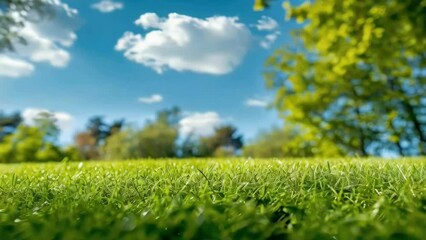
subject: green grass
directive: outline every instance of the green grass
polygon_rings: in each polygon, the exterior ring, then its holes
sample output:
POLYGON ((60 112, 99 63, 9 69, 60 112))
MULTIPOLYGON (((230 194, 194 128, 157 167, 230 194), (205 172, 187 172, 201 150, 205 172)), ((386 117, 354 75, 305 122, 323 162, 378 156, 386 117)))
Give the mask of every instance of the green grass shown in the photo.
POLYGON ((99 162, 43 164, 0 165, 0 239, 201 239, 426 239, 426 159, 388 160, 309 160, 194 160, 99 162))

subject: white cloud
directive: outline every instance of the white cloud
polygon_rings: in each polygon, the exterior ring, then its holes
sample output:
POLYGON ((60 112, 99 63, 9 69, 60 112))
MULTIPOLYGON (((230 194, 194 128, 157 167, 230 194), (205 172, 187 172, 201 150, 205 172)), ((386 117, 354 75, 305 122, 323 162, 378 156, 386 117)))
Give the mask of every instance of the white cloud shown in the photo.
POLYGON ((61 128, 67 128, 73 120, 73 118, 70 114, 63 112, 55 112, 44 109, 34 108, 27 108, 22 112, 22 116, 26 124, 33 124, 34 119, 38 117, 41 113, 48 113, 53 115, 53 116, 57 121, 58 127, 61 128))
POLYGON ((277 21, 271 18, 266 16, 262 16, 257 22, 257 24, 253 25, 258 31, 267 32, 269 32, 266 36, 262 38, 259 43, 262 48, 269 49, 276 40, 281 33, 278 29, 279 25, 277 21))
POLYGON ((247 51, 251 41, 252 36, 248 28, 235 17, 216 16, 203 19, 193 17, 174 13, 169 14, 167 18, 160 18, 156 13, 147 13, 140 16, 135 24, 145 29, 155 28, 144 35, 126 32, 118 41, 115 47, 116 51, 123 51, 125 57, 132 61, 142 64, 155 70, 156 72, 161 73, 168 69, 172 69, 178 71, 188 71, 218 75, 230 73, 240 64, 247 51))
POLYGON ((180 120, 179 124, 180 126, 180 133, 184 136, 188 136, 189 134, 193 134, 197 136, 206 136, 210 135, 214 133, 214 129, 223 123, 224 119, 221 118, 218 113, 214 112, 206 112, 202 113, 192 113, 180 120))
POLYGON ((162 96, 158 94, 155 94, 149 97, 143 97, 139 98, 139 102, 143 103, 148 104, 158 103, 163 101, 163 97, 162 96))
POLYGON ((92 8, 93 8, 103 13, 109 13, 118 10, 123 9, 124 5, 123 3, 119 2, 115 2, 111 0, 101 0, 100 2, 93 4, 92 3, 92 8))
POLYGON ((55 67, 65 67, 68 63, 70 59, 70 54, 59 46, 52 40, 41 35, 32 24, 27 24, 27 26, 22 29, 22 35, 28 43, 27 45, 18 45, 16 48, 16 52, 21 56, 23 56, 34 62, 46 62, 55 67))
POLYGON ((260 31, 273 31, 277 29, 278 29, 279 26, 277 21, 271 18, 266 16, 262 16, 261 19, 258 20, 257 24, 253 25, 260 31))
POLYGON ((248 106, 251 107, 259 107, 264 108, 268 106, 268 102, 266 100, 258 99, 249 99, 244 103, 248 106))
POLYGON ((45 112, 52 114, 53 116, 57 121, 56 123, 58 127, 61 131, 61 136, 67 136, 72 135, 75 129, 75 122, 73 117, 69 113, 63 112, 55 112, 44 109, 34 108, 25 108, 21 115, 23 119, 26 124, 33 125, 34 123, 34 119, 42 113, 47 113, 45 112))
POLYGON ((261 40, 260 45, 262 47, 266 49, 269 49, 272 45, 276 41, 278 37, 281 33, 279 31, 275 31, 275 32, 269 34, 265 36, 265 38, 261 40))
POLYGON ((2 55, 0 55, 0 77, 5 77, 16 78, 29 75, 34 71, 34 66, 26 61, 2 55))
MULTIPOLYGON (((50 0, 48 1, 51 5, 54 12, 52 18, 43 18, 42 20, 35 22, 26 22, 23 27, 24 28, 18 30, 20 35, 26 40, 26 44, 22 44, 18 42, 14 42, 15 52, 13 53, 5 53, 0 55, 4 59, 9 58, 9 59, 13 58, 15 62, 19 61, 22 63, 27 62, 25 70, 17 72, 10 76, 5 69, 0 69, 0 75, 12 77, 17 77, 27 75, 30 73, 29 68, 30 62, 43 62, 48 63, 52 66, 61 68, 67 66, 71 58, 70 54, 65 48, 72 46, 77 37, 74 31, 76 30, 79 24, 77 10, 72 8, 58 0, 50 0)), ((30 15, 37 15, 33 11, 27 14, 29 14, 31 18, 37 18, 30 15)), ((33 66, 31 72, 35 69, 33 66)))

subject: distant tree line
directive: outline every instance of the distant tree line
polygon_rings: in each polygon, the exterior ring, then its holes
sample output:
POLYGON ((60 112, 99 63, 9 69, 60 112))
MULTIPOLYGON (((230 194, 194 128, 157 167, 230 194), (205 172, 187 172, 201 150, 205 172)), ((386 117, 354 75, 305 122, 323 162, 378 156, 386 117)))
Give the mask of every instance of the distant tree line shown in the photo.
POLYGON ((182 158, 205 157, 228 157, 240 155, 243 144, 243 138, 234 126, 228 125, 218 126, 210 136, 197 136, 193 134, 186 136, 179 136, 179 121, 182 117, 180 109, 176 107, 158 112, 155 119, 147 122, 142 128, 131 124, 126 124, 125 120, 119 120, 108 123, 101 116, 96 116, 89 119, 84 131, 76 133, 73 144, 69 146, 62 146, 58 141, 60 130, 57 125, 57 121, 52 113, 42 112, 34 119, 34 123, 30 125, 26 124, 19 113, 9 114, 0 113, 0 163, 36 162, 59 161, 104 160, 117 160, 147 158, 182 158))
MULTIPOLYGON (((154 119, 146 122, 142 127, 128 123, 123 119, 110 122, 105 121, 103 117, 95 116, 89 119, 84 130, 76 133, 73 144, 64 147, 58 140, 60 130, 57 125, 57 121, 52 113, 43 112, 36 116, 31 125, 26 124, 19 113, 7 114, 0 112, 0 163, 39 162, 65 161, 104 160, 122 160, 148 158, 156 159, 169 158, 200 158, 241 156, 245 157, 266 158, 321 157, 327 156, 332 157, 353 155, 350 151, 343 153, 331 145, 323 145, 319 152, 318 141, 314 136, 306 137, 303 129, 287 123, 284 128, 274 128, 262 132, 252 140, 244 144, 243 137, 233 125, 224 125, 217 127, 211 135, 205 136, 199 136, 194 133, 184 136, 179 135, 179 122, 182 118, 181 110, 176 107, 159 111, 154 119)), ((388 145, 382 145, 382 149, 387 149, 388 145)), ((325 142, 332 145, 332 142, 325 142)), ((395 151, 390 153, 399 153, 395 151)))
POLYGON ((61 147, 58 142, 58 138, 60 131, 56 124, 56 120, 53 115, 47 112, 42 113, 34 119, 34 124, 30 126, 25 124, 20 114, 16 113, 8 115, 0 112, 0 163, 40 162, 57 161, 75 159, 75 160, 79 159, 79 155, 75 148, 71 147, 61 147))

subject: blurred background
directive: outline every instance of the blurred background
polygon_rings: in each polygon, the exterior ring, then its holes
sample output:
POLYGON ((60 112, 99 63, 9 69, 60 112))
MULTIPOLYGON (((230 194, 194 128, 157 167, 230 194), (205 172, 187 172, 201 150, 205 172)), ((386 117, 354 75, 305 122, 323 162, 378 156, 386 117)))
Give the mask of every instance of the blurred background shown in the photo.
POLYGON ((426 155, 426 0, 339 1, 335 0, 253 1, 236 0, 198 1, 50 0, 0 0, 0 162, 4 163, 152 158, 230 157, 235 156, 269 158, 367 156, 393 157, 426 155))

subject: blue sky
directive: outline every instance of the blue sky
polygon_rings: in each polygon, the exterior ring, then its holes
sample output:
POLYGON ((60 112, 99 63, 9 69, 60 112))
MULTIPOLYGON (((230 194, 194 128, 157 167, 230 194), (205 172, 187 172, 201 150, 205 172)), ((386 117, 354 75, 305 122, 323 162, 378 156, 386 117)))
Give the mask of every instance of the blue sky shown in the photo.
MULTIPOLYGON (((56 51, 54 57, 37 57, 35 53, 29 54, 25 49, 9 56, 15 59, 16 66, 22 66, 15 72, 2 74, 2 61, 0 57, 0 109, 9 112, 17 110, 27 111, 27 116, 42 109, 58 112, 67 116, 65 120, 63 141, 70 141, 74 132, 79 129, 83 129, 89 116, 100 115, 112 119, 124 118, 131 122, 142 124, 159 110, 177 105, 186 112, 187 123, 197 125, 199 129, 211 127, 202 124, 232 123, 249 139, 255 136, 258 131, 283 124, 274 111, 265 109, 261 106, 264 102, 272 99, 273 93, 266 90, 262 76, 263 64, 266 58, 275 49, 289 40, 289 33, 296 25, 284 21, 284 12, 279 1, 275 1, 272 8, 263 12, 253 12, 251 1, 243 0, 167 0, 145 1, 103 0, 103 5, 94 5, 102 0, 70 0, 61 1, 77 11, 66 24, 59 28, 47 28, 45 37, 50 38, 56 46, 48 45, 56 51), (173 37, 190 38, 189 43, 183 46, 181 51, 167 51, 171 40, 155 46, 168 33, 173 37), (199 23, 206 28, 200 30, 203 35, 180 34, 179 30, 192 31, 191 26, 199 23), (211 34, 210 27, 223 24, 230 28, 223 34, 211 34), (134 42, 136 38, 129 40, 123 38, 124 32, 130 32, 134 35, 140 34, 143 38, 136 47, 134 42), (268 35, 275 35, 277 39, 268 43, 262 47, 261 43, 265 41, 268 35), (268 21, 272 19, 278 22, 278 26, 274 27, 271 21, 262 25, 257 21, 262 18, 268 21), (150 39, 144 37, 156 30, 160 40, 150 39), (173 23, 183 17, 187 23, 180 28, 173 23), (118 39, 124 39, 125 45, 121 50, 117 50, 118 39), (210 25, 208 17, 223 17, 210 25), (61 44, 61 39, 70 40, 71 44, 61 44), (134 22, 143 16, 138 26, 134 22), (215 65, 210 59, 219 59, 215 65), (176 17, 170 17, 170 13, 177 13, 176 17), (56 63, 62 56, 66 60, 56 63), (62 32, 65 36, 54 37, 62 32), (131 55, 125 56, 126 50, 131 55), (218 45, 213 47, 212 42, 218 45)), ((12 69, 4 67, 9 65, 3 64, 3 72, 12 69)))

